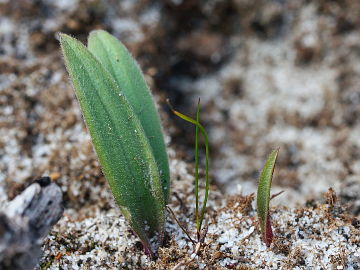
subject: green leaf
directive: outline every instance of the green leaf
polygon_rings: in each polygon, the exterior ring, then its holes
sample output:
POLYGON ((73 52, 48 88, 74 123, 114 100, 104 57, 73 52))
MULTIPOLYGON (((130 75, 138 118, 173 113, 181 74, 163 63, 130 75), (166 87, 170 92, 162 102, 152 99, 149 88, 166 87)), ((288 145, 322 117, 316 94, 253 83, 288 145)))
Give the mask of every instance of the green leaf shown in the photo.
POLYGON ((279 150, 273 150, 269 156, 264 166, 259 179, 257 194, 257 210, 260 226, 261 231, 265 242, 269 247, 272 240, 272 232, 270 220, 269 209, 269 203, 271 198, 270 195, 271 186, 275 165, 279 150))
POLYGON ((150 238, 157 234, 162 236, 164 224, 164 197, 160 177, 155 159, 148 140, 140 121, 125 96, 121 92, 112 76, 89 51, 85 46, 75 39, 60 33, 60 42, 66 65, 68 71, 85 120, 89 131, 104 174, 109 183, 114 196, 125 217, 129 220, 131 226, 141 239, 146 247, 150 250, 150 238))
POLYGON ((169 101, 168 102, 171 109, 174 114, 182 119, 195 125, 196 126, 195 135, 195 196, 196 200, 195 205, 195 214, 197 230, 198 240, 200 237, 200 232, 202 227, 202 223, 205 215, 209 192, 209 150, 208 137, 206 132, 204 128, 199 121, 200 119, 200 98, 198 102, 196 117, 196 120, 193 119, 173 109, 169 101), (199 153, 198 148, 198 135, 199 129, 202 134, 204 139, 205 149, 205 194, 203 203, 200 214, 200 216, 198 212, 199 202, 199 185, 198 180, 199 176, 198 171, 198 157, 199 153))
POLYGON ((123 44, 119 42, 116 38, 105 31, 101 30, 97 30, 90 33, 88 40, 88 48, 98 59, 116 81, 121 91, 132 106, 135 113, 138 117, 149 141, 156 161, 162 182, 163 191, 166 203, 168 202, 170 177, 169 170, 168 159, 162 131, 158 114, 154 104, 152 96, 141 71, 137 63, 123 44))

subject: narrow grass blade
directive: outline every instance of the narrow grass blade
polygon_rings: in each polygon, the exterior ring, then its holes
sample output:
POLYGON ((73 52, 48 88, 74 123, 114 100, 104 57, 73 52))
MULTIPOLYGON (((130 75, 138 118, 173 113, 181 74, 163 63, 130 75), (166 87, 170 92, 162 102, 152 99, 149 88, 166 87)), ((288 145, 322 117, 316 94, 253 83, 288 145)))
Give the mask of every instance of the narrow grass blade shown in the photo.
POLYGON ((88 40, 88 48, 102 64, 113 77, 119 86, 122 94, 124 94, 127 99, 132 106, 142 125, 146 135, 150 143, 160 174, 165 201, 167 204, 169 195, 169 170, 168 159, 159 117, 153 101, 152 96, 141 71, 137 63, 123 44, 119 42, 116 38, 105 31, 101 30, 97 30, 90 33, 88 40))
POLYGON ((123 214, 129 221, 131 226, 141 239, 146 247, 150 250, 150 238, 157 234, 162 235, 164 223, 164 198, 160 178, 154 157, 146 135, 138 118, 125 96, 121 94, 119 89, 111 75, 89 51, 78 41, 64 34, 60 34, 60 41, 67 69, 69 73, 89 131, 104 174, 108 181, 115 198, 123 214))
MULTIPOLYGON (((204 199, 199 218, 197 222, 197 229, 198 237, 200 236, 200 232, 201 230, 202 224, 206 210, 207 200, 208 200, 209 188, 209 150, 208 137, 206 132, 203 126, 199 123, 198 118, 199 120, 200 107, 200 103, 198 103, 197 112, 197 120, 191 118, 173 109, 171 105, 168 100, 168 103, 173 113, 184 120, 193 124, 199 129, 202 134, 204 139, 205 149, 205 158, 206 156, 205 163, 205 194, 204 199)), ((198 182, 196 182, 195 185, 195 191, 196 193, 195 195, 198 199, 198 182)), ((196 216, 198 216, 198 213, 196 213, 196 216)))
POLYGON ((270 246, 273 238, 273 236, 270 219, 269 208, 269 203, 271 198, 270 193, 271 186, 275 165, 279 150, 272 151, 267 160, 260 175, 259 180, 257 194, 257 211, 261 230, 263 238, 265 242, 268 247, 270 246))
MULTIPOLYGON (((198 238, 199 238, 199 234, 201 227, 199 217, 199 209, 198 211, 199 205, 199 181, 198 183, 199 177, 199 151, 198 147, 199 141, 198 143, 199 137, 199 129, 197 125, 196 124, 195 135, 195 198, 196 202, 195 209, 195 214, 197 229, 198 238)), ((196 117, 196 121, 200 124, 200 98, 198 101, 196 117)))

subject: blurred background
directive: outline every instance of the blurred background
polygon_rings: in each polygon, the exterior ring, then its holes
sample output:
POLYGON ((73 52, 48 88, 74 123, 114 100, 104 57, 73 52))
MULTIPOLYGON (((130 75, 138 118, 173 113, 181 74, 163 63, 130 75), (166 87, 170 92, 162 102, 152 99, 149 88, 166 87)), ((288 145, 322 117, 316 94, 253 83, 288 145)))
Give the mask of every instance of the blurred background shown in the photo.
POLYGON ((158 103, 168 143, 174 151, 174 158, 188 161, 190 167, 194 158, 194 127, 172 116, 165 101, 168 97, 176 109, 189 115, 195 115, 197 99, 201 98, 201 119, 210 136, 212 184, 227 194, 247 194, 255 192, 260 169, 271 150, 280 147, 280 153, 273 182, 274 192, 286 190, 274 203, 293 205, 321 198, 328 187, 333 187, 341 199, 355 215, 360 213, 360 1, 252 0, 57 0, 0 0, 0 201, 13 198, 29 181, 44 175, 51 175, 63 189, 67 206, 76 209, 85 205, 108 206, 103 189, 106 185, 95 156, 61 58, 57 36, 58 32, 68 33, 84 42, 92 29, 105 29, 124 42, 140 64, 158 103))

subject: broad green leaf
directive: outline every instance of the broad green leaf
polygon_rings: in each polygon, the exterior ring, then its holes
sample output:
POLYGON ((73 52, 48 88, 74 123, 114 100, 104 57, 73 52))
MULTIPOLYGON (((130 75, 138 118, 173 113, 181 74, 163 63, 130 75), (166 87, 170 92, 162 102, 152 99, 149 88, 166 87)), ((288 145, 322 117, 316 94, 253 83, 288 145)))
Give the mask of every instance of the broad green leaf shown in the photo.
POLYGON ((89 51, 85 46, 75 39, 60 33, 60 41, 67 69, 69 73, 89 131, 104 174, 108 181, 115 198, 124 215, 129 221, 133 229, 141 239, 146 247, 150 249, 150 238, 157 234, 162 236, 164 223, 164 198, 158 168, 147 137, 138 118, 129 102, 121 92, 111 75, 89 51))
POLYGON ((261 231, 265 242, 269 247, 272 240, 272 231, 271 227, 269 211, 270 193, 271 186, 275 164, 279 150, 273 150, 269 156, 264 166, 259 179, 257 194, 257 210, 260 226, 261 231))
POLYGON ((101 30, 97 30, 90 33, 88 40, 88 48, 98 59, 116 81, 122 93, 133 107, 134 112, 138 117, 140 121, 151 146, 160 174, 165 201, 167 204, 169 195, 169 170, 168 159, 162 131, 158 114, 154 104, 152 96, 141 71, 138 65, 124 45, 117 40, 116 38, 105 31, 101 30))

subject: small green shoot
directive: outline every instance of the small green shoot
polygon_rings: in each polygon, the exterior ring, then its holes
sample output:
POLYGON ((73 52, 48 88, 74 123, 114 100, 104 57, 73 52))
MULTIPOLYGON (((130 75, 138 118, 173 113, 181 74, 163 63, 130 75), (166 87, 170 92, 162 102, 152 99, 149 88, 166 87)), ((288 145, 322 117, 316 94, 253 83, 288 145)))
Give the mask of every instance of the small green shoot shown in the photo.
POLYGON ((167 156, 159 119, 150 93, 139 67, 124 46, 114 37, 104 31, 95 31, 90 34, 88 49, 77 40, 65 34, 60 34, 60 43, 67 70, 69 74, 95 149, 104 174, 120 209, 134 231, 141 239, 147 252, 153 254, 162 241, 164 231, 165 213, 165 206, 169 195, 169 172, 167 156), (151 243, 156 243, 152 247, 151 243))
POLYGON ((278 149, 272 151, 267 160, 260 175, 259 180, 257 194, 257 211, 259 220, 260 228, 262 235, 264 241, 268 248, 271 244, 273 239, 273 234, 271 224, 269 209, 269 203, 271 199, 270 193, 273 174, 275 167, 275 165, 279 150, 278 149))
POLYGON ((195 125, 196 126, 195 133, 195 197, 196 201, 195 206, 195 214, 197 234, 198 242, 202 237, 201 233, 202 229, 202 225, 205 213, 206 213, 206 208, 209 192, 209 150, 208 139, 207 134, 204 128, 200 123, 200 99, 199 99, 197 107, 196 120, 193 119, 173 109, 173 108, 168 100, 169 106, 174 114, 182 119, 195 125), (199 136, 198 137, 199 129, 202 134, 204 139, 205 149, 205 192, 203 204, 199 214, 199 150, 198 144, 199 136))

